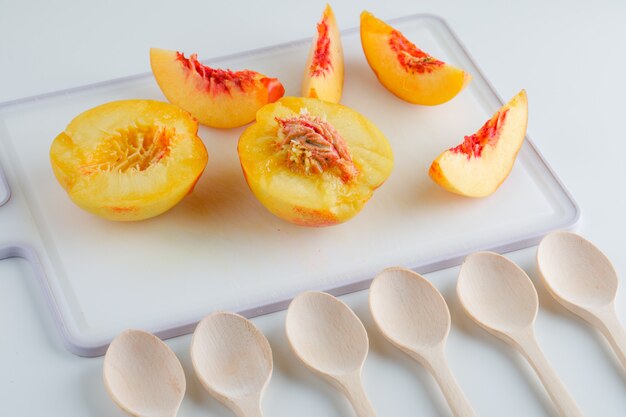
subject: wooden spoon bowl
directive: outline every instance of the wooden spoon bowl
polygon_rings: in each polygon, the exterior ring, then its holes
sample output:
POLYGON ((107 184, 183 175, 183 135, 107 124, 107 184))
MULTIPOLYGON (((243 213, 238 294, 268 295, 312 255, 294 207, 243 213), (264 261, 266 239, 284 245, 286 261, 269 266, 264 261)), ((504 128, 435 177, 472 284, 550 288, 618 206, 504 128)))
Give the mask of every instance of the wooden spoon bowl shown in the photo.
POLYGON ((537 262, 543 282, 552 296, 566 308, 586 321, 603 333, 611 345, 623 367, 626 369, 626 331, 619 321, 615 310, 614 303, 618 289, 618 276, 609 259, 593 244, 577 234, 563 231, 557 231, 548 235, 541 241, 537 253, 537 262))
POLYGON ((618 279, 616 271, 608 258, 595 246, 590 242, 576 234, 559 230, 548 235, 540 243, 537 254, 537 262, 542 278, 548 289, 559 301, 567 303, 571 306, 586 306, 590 307, 606 305, 613 302, 617 293, 618 285, 618 279))
POLYGON ((581 411, 543 354, 537 342, 534 330, 534 324, 538 309, 538 295, 530 279, 521 268, 503 256, 489 252, 479 252, 467 257, 461 267, 457 284, 457 294, 463 307, 471 318, 488 331, 520 351, 534 368, 561 416, 566 417, 582 417, 581 411))
POLYGON ((438 383, 455 417, 475 417, 474 411, 456 381, 447 363, 444 350, 451 323, 450 314, 444 298, 434 286, 425 278, 411 270, 400 268, 390 268, 377 275, 370 288, 370 309, 375 322, 379 329, 388 340, 427 368, 438 383))
POLYGON ((235 313, 217 312, 206 316, 197 326, 192 338, 191 349, 191 357, 194 369, 202 384, 209 393, 240 416, 261 416, 260 402, 265 389, 272 375, 273 363, 271 348, 265 336, 249 320, 235 313))
POLYGON ((463 263, 457 286, 457 293, 462 305, 467 313, 479 324, 487 330, 499 335, 527 328, 534 323, 538 310, 538 296, 533 284, 524 271, 506 258, 490 252, 480 252, 468 256, 463 263))
POLYGON ((361 370, 369 349, 369 341, 365 328, 357 316, 346 304, 329 294, 312 291, 303 293, 294 298, 289 307, 286 320, 286 331, 289 342, 293 351, 308 368, 322 377, 345 394, 353 406, 358 417, 375 417, 375 413, 364 391, 361 380, 361 370))
POLYGON ((416 350, 420 351, 444 343, 449 333, 451 322, 450 315, 446 302, 439 292, 429 281, 412 271, 401 268, 388 268, 376 277, 370 288, 370 310, 376 324, 386 338, 402 349, 416 350))
POLYGON ((340 374, 349 373, 361 368, 369 351, 369 343, 366 331, 362 324, 354 312, 329 294, 318 292, 310 292, 302 294, 295 298, 289 308, 286 321, 286 328, 289 342, 292 348, 305 365, 315 371, 325 373, 340 374))
POLYGON ((137 417, 174 417, 177 413, 185 393, 186 383, 184 372, 178 359, 171 349, 156 336, 139 330, 126 330, 115 338, 111 343, 105 355, 103 368, 104 382, 106 388, 113 401, 126 412, 137 417))

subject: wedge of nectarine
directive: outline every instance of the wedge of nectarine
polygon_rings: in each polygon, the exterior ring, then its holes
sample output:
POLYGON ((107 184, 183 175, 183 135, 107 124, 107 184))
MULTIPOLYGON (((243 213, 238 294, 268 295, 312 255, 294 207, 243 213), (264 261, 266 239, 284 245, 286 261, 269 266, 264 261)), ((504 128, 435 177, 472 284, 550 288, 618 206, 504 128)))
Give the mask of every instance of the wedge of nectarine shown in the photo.
POLYGON ((306 64, 302 85, 302 96, 316 98, 331 102, 338 103, 341 99, 344 77, 344 60, 340 34, 333 11, 330 6, 326 5, 323 15, 317 26, 317 34, 313 41, 306 64))
POLYGON ((384 135, 366 118, 348 107, 312 98, 287 97, 265 106, 257 114, 256 122, 245 130, 239 140, 238 151, 243 172, 250 188, 259 201, 273 214, 292 223, 308 226, 328 226, 344 222, 357 214, 372 195, 373 191, 387 179, 393 167, 393 155, 390 145, 384 135))
POLYGON ((367 61, 381 83, 390 91, 401 99, 415 104, 430 105, 436 105, 444 103, 456 96, 471 79, 469 74, 461 70, 435 58, 418 48, 412 43, 400 32, 365 10, 361 15, 360 22, 360 31, 362 45, 367 61))
POLYGON ((512 168, 518 152, 522 145, 526 132, 528 114, 527 97, 524 89, 502 107, 473 135, 465 136, 463 143, 444 152, 432 163, 429 172, 430 177, 438 184, 449 191, 469 197, 482 197, 492 194, 508 176, 512 168))
POLYGON ((191 191, 206 166, 208 155, 202 140, 197 136, 198 122, 183 110, 171 104, 148 100, 126 100, 107 103, 83 112, 71 121, 65 130, 54 139, 50 151, 50 158, 54 174, 71 199, 80 207, 92 213, 111 220, 128 221, 145 219, 161 214, 175 205, 191 191))
POLYGON ((200 63, 194 53, 188 58, 179 52, 153 48, 150 51, 150 60, 152 71, 160 88, 169 101, 188 111, 203 124, 213 127, 228 128, 241 126, 254 120, 256 111, 264 105, 273 102, 284 95, 284 88, 278 80, 250 70, 234 71, 211 68, 200 63))

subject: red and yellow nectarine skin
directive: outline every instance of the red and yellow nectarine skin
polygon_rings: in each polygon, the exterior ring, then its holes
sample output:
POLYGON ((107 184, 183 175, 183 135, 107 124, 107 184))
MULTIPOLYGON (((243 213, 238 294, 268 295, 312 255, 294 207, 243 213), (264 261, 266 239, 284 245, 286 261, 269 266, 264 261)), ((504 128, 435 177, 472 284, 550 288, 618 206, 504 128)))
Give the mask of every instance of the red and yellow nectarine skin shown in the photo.
POLYGON ((434 160, 429 170, 430 177, 439 185, 451 192, 470 197, 482 197, 492 194, 509 175, 526 133, 528 110, 526 92, 523 90, 500 109, 473 135, 465 136, 462 143, 444 152, 434 160))
POLYGON ((310 63, 307 67, 308 71, 311 76, 322 76, 331 70, 333 66, 330 55, 331 55, 330 46, 331 43, 329 31, 329 25, 327 13, 326 12, 321 21, 317 25, 317 35, 312 46, 312 58, 310 63))
POLYGON ((148 100, 123 100, 104 104, 86 111, 72 120, 64 131, 55 138, 50 148, 50 159, 54 174, 73 202, 85 210, 110 220, 123 221, 143 220, 163 213, 178 203, 186 195, 191 192, 206 166, 208 155, 202 140, 197 136, 198 122, 183 110, 171 104, 148 100))
POLYGON ((269 211, 281 218, 295 224, 314 227, 336 225, 354 217, 372 196, 374 190, 388 178, 393 166, 393 155, 389 144, 385 137, 369 120, 350 108, 337 104, 311 98, 286 97, 265 106, 257 114, 257 121, 246 129, 239 139, 238 152, 244 175, 252 192, 269 211))
POLYGON ((395 54, 398 61, 403 68, 408 72, 421 74, 430 73, 444 66, 445 63, 436 59, 425 52, 418 48, 412 43, 400 32, 394 29, 389 35, 389 46, 395 54))
POLYGON ((411 103, 426 105, 437 105, 447 102, 457 95, 470 80, 471 76, 462 70, 452 66, 431 56, 414 45, 399 31, 395 29, 365 10, 361 15, 360 31, 362 45, 367 61, 379 80, 387 89, 400 98, 411 103))
POLYGON ((456 153, 461 153, 467 156, 468 161, 473 157, 476 158, 481 157, 482 152, 486 145, 495 146, 500 137, 501 128, 504 124, 509 109, 505 107, 496 112, 477 132, 469 136, 465 136, 463 143, 450 149, 451 152, 456 153))
POLYGON ((317 34, 313 41, 306 64, 302 85, 302 96, 307 97, 317 98, 331 102, 338 103, 341 99, 344 77, 344 65, 343 52, 339 30, 332 9, 327 5, 321 19, 317 25, 317 34))
POLYGON ((284 88, 278 80, 250 70, 235 71, 211 68, 199 62, 195 53, 188 58, 181 52, 152 48, 150 52, 151 67, 157 83, 168 100, 191 113, 201 123, 211 127, 228 128, 241 126, 254 120, 256 112, 264 105, 275 101, 284 95, 284 88))

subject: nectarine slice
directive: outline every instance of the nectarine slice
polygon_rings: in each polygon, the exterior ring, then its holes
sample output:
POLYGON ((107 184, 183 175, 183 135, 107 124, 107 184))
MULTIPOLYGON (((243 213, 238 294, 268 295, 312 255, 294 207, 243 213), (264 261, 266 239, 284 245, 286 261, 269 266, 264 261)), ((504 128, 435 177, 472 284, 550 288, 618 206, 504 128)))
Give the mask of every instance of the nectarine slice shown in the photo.
POLYGON ((390 145, 385 137, 374 124, 357 112, 345 106, 311 98, 286 97, 265 106, 257 114, 256 122, 245 130, 239 140, 238 151, 243 172, 250 188, 259 201, 273 214, 292 223, 308 226, 328 226, 344 222, 357 214, 372 195, 373 191, 387 179, 393 167, 393 155, 390 145))
POLYGON ((512 168, 518 152, 522 145, 526 132, 528 115, 527 96, 523 89, 506 104, 495 113, 477 132, 470 136, 465 136, 463 143, 444 152, 432 163, 429 172, 430 177, 438 184, 451 192, 470 197, 482 197, 492 194, 508 176, 512 168))
POLYGON ((161 214, 175 205, 191 191, 206 166, 208 155, 202 140, 197 136, 198 122, 186 112, 171 104, 148 100, 126 100, 107 103, 83 112, 71 121, 65 130, 54 139, 50 151, 50 158, 54 174, 73 202, 87 211, 111 220, 124 221, 142 220, 161 214))
POLYGON ((447 102, 457 95, 470 80, 471 76, 462 70, 447 64, 435 58, 418 48, 406 38, 402 33, 390 26, 367 11, 363 11, 360 20, 360 30, 362 47, 369 64, 379 80, 387 89, 400 98, 411 103, 426 105, 437 105, 447 102))
POLYGON ((313 41, 306 64, 302 87, 302 96, 316 98, 335 103, 340 101, 342 93, 344 77, 344 60, 340 34, 333 11, 330 6, 326 5, 323 15, 317 26, 317 34, 313 41))
POLYGON ((273 102, 284 95, 284 88, 278 80, 250 70, 235 71, 211 68, 200 63, 194 53, 188 58, 182 53, 163 49, 151 48, 150 53, 150 60, 152 71, 161 90, 170 102, 188 111, 201 123, 211 127, 228 128, 241 126, 254 120, 256 111, 266 104, 273 102))

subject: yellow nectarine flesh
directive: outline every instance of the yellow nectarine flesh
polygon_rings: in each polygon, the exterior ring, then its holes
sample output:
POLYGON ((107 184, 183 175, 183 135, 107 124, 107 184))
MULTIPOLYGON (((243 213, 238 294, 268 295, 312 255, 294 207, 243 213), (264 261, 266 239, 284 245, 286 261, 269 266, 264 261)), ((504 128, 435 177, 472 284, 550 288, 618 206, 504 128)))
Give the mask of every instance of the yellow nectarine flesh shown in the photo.
POLYGON ((451 192, 470 197, 482 197, 492 194, 508 176, 512 168, 518 152, 522 145, 526 132, 528 113, 527 96, 523 89, 512 99, 495 113, 475 134, 465 137, 463 143, 444 152, 432 163, 429 172, 430 177, 438 184, 451 192))
POLYGON ((238 127, 253 121, 257 110, 264 105, 275 101, 284 95, 284 88, 278 80, 250 70, 234 71, 212 68, 204 65, 197 60, 197 56, 193 54, 188 58, 181 52, 152 48, 150 52, 150 60, 152 71, 161 90, 169 101, 191 113, 199 122, 210 127, 225 128, 238 127))
POLYGON ((286 97, 265 106, 257 114, 256 122, 245 130, 239 140, 238 151, 243 172, 250 188, 259 201, 273 214, 292 223, 308 226, 327 226, 341 223, 355 216, 370 198, 374 190, 388 178, 393 166, 393 155, 390 145, 385 137, 372 122, 350 108, 337 104, 311 98, 286 97))
POLYGON ((461 70, 435 58, 418 48, 412 43, 400 32, 365 10, 361 15, 360 22, 361 42, 367 61, 379 80, 387 89, 400 98, 411 103, 425 105, 436 105, 444 103, 456 96, 471 79, 469 74, 461 70))
POLYGON ((72 120, 64 131, 55 138, 50 148, 50 159, 54 174, 73 202, 87 211, 111 220, 124 221, 142 220, 161 214, 175 205, 191 191, 206 166, 208 155, 202 140, 197 136, 198 122, 186 112, 171 104, 148 100, 126 100, 107 103, 86 111, 72 120))
POLYGON ((344 60, 340 34, 333 11, 327 4, 321 19, 317 25, 317 34, 313 41, 306 64, 302 85, 302 96, 316 98, 335 103, 340 101, 342 93, 344 77, 344 60))

